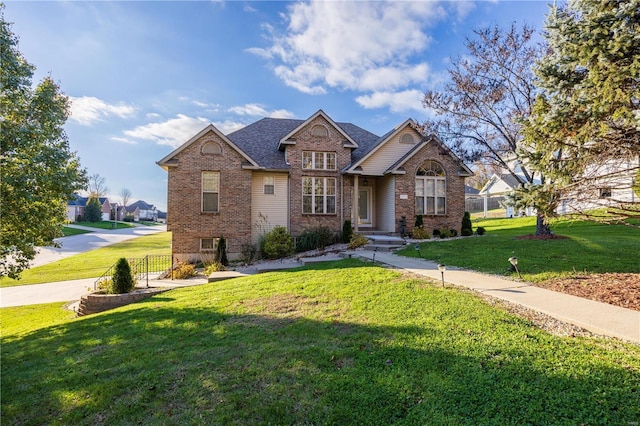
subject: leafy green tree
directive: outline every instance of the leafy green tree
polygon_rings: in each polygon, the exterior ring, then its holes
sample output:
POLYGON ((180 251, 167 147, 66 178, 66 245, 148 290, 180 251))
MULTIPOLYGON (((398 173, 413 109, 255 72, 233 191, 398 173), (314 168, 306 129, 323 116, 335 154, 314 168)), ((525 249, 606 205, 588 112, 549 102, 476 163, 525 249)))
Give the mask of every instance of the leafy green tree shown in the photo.
POLYGON ((0 276, 19 277, 20 272, 29 267, 29 262, 36 256, 36 247, 55 245, 54 238, 62 236, 62 226, 66 218, 66 203, 74 192, 83 188, 86 181, 86 173, 81 167, 76 154, 70 151, 67 137, 62 127, 69 116, 69 100, 49 76, 36 85, 32 87, 32 79, 35 68, 27 62, 17 48, 18 40, 5 20, 3 10, 4 6, 0 4, 0 168, 2 175, 0 182, 0 276))
MULTIPOLYGON (((536 83, 541 90, 525 128, 526 150, 529 162, 537 169, 553 180, 555 187, 548 189, 573 202, 578 209, 581 201, 598 199, 598 186, 614 186, 618 189, 631 189, 631 178, 621 180, 622 176, 632 177, 636 173, 640 148, 640 0, 575 0, 564 4, 552 6, 546 24, 545 36, 548 44, 548 52, 535 66, 536 83)), ((621 201, 608 205, 614 207, 610 211, 624 217, 640 215, 640 202, 621 201)), ((540 194, 545 198, 550 195, 541 190, 540 194)))
MULTIPOLYGON (((531 184, 545 179, 522 160, 522 120, 530 115, 536 92, 531 65, 544 54, 544 46, 534 41, 534 30, 526 25, 520 28, 513 25, 508 31, 498 27, 475 30, 475 38, 465 40, 466 51, 464 55, 452 58, 448 72, 449 78, 441 89, 426 91, 422 105, 436 114, 435 119, 423 123, 425 133, 436 133, 459 156, 467 162, 478 162, 487 168, 511 174, 519 181, 531 184)), ((553 208, 538 210, 538 222, 537 233, 549 233, 548 215, 553 212, 553 208)))
POLYGON ((102 209, 101 205, 99 201, 96 197, 90 197, 85 208, 84 213, 84 220, 90 222, 100 222, 102 219, 102 209))

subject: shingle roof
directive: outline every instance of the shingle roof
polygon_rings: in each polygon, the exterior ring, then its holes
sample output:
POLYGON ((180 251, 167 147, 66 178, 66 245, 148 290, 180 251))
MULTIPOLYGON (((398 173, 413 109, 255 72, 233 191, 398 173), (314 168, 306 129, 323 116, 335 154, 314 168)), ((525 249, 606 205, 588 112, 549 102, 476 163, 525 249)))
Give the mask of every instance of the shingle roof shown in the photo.
POLYGON ((155 207, 154 206, 149 204, 142 200, 139 200, 133 203, 126 207, 132 207, 134 210, 136 206, 137 207, 141 210, 151 210, 155 207))
MULTIPOLYGON (((259 165, 268 169, 288 169, 283 152, 278 149, 278 144, 282 138, 307 120, 289 119, 265 118, 227 135, 225 135, 259 165)), ((378 136, 350 123, 335 123, 346 133, 360 145, 352 154, 352 160, 355 162, 381 140, 378 136)))

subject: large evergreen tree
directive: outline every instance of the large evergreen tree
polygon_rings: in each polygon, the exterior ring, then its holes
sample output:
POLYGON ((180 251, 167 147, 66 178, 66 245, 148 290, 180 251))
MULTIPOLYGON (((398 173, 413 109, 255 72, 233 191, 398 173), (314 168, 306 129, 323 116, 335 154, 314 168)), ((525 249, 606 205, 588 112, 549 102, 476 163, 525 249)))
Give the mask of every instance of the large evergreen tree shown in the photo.
POLYGON ((32 86, 34 67, 26 61, 18 49, 17 37, 11 32, 10 25, 4 18, 3 7, 0 3, 0 168, 2 175, 0 182, 0 276, 18 277, 20 272, 29 266, 29 261, 34 258, 37 246, 55 245, 53 239, 62 235, 62 225, 66 218, 66 203, 75 191, 84 188, 85 173, 75 154, 70 151, 67 137, 62 127, 69 116, 69 100, 49 76, 36 86, 32 86))
MULTIPOLYGON (((562 197, 573 202, 571 206, 580 210, 593 207, 593 202, 586 204, 585 200, 605 199, 610 212, 622 217, 640 216, 640 204, 636 201, 603 197, 602 187, 630 193, 633 177, 636 173, 640 150, 640 0, 574 0, 559 6, 553 6, 547 19, 545 35, 548 43, 548 52, 535 68, 536 83, 541 90, 525 129, 529 162, 537 169, 553 179, 556 185, 539 188, 540 197, 562 197)), ((597 210, 584 210, 592 219, 597 210)))

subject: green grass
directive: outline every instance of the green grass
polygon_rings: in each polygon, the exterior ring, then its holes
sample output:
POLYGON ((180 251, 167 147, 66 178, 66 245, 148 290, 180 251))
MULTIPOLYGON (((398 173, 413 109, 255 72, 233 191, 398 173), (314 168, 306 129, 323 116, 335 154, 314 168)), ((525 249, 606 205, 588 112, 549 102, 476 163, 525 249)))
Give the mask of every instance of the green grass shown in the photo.
POLYGON ((91 231, 64 226, 62 230, 64 237, 69 236, 82 234, 91 232, 91 231))
MULTIPOLYGON (((551 278, 581 273, 631 272, 640 274, 640 230, 625 225, 608 225, 591 222, 559 220, 551 226, 555 233, 569 238, 550 240, 521 240, 516 237, 535 233, 535 217, 478 220, 473 223, 474 229, 479 226, 486 227, 487 233, 483 236, 452 240, 429 241, 420 244, 420 254, 425 258, 448 265, 462 267, 493 274, 510 274, 508 258, 515 255, 518 259, 518 266, 525 280, 535 282, 543 281, 551 278)), ((420 256, 412 245, 397 253, 412 257, 420 256)))
MULTIPOLYGON (((113 221, 102 221, 98 222, 78 222, 72 223, 76 225, 94 228, 108 230, 113 229, 113 221)), ((116 222, 116 229, 122 229, 134 227, 135 225, 125 222, 116 222)))
POLYGON ((89 317, 68 319, 56 311, 56 304, 46 305, 40 315, 35 308, 6 308, 2 313, 1 424, 145 424, 222 424, 245 425, 290 424, 520 425, 525 424, 632 424, 640 419, 640 347, 611 340, 555 337, 506 312, 492 308, 472 293, 438 287, 421 280, 402 277, 399 273, 352 259, 298 270, 265 274, 171 291, 136 304, 89 317))
POLYGON ((0 288, 19 285, 35 284, 87 278, 99 277, 113 264, 121 257, 130 258, 143 257, 147 255, 163 255, 170 254, 171 235, 168 231, 140 237, 59 260, 53 263, 32 268, 23 272, 20 280, 15 280, 4 277, 0 279, 0 288))

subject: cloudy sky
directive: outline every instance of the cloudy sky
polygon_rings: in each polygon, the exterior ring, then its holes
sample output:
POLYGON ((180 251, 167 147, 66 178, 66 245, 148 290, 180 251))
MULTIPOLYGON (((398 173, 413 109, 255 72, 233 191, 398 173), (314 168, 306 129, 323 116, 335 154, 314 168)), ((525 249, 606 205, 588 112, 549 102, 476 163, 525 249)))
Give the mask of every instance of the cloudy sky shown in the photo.
POLYGON ((85 168, 104 177, 111 196, 117 201, 122 187, 132 191, 132 201, 142 199, 166 210, 166 172, 155 163, 211 122, 225 134, 267 116, 305 119, 321 108, 336 121, 351 122, 381 136, 408 118, 422 122, 428 115, 421 105, 421 96, 428 88, 437 88, 445 78, 449 57, 464 54, 464 38, 473 36, 472 29, 495 25, 507 27, 513 22, 542 28, 548 8, 547 1, 344 1, 310 2, 231 1, 153 2, 7 1, 4 16, 19 39, 19 50, 37 69, 34 82, 49 74, 72 100, 72 114, 66 126, 72 150, 77 151, 85 168))

